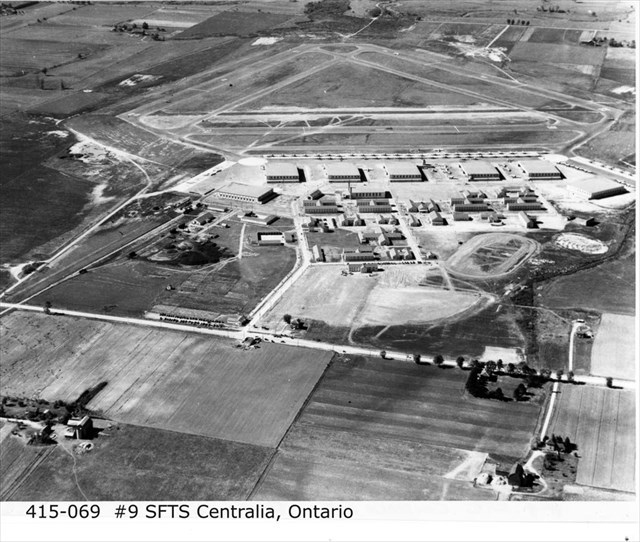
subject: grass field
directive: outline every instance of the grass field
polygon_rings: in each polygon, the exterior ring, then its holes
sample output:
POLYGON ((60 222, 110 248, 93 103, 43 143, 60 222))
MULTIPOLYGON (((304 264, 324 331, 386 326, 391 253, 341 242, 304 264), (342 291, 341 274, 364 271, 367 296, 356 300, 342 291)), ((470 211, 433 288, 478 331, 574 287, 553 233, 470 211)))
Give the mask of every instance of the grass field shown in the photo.
POLYGON ((591 359, 591 373, 600 376, 619 378, 634 380, 636 376, 636 367, 635 342, 637 330, 635 317, 610 313, 604 313, 594 341, 591 359))
POLYGON ((544 285, 540 291, 542 304, 551 308, 561 308, 580 307, 593 309, 601 311, 630 315, 635 315, 635 266, 634 257, 607 262, 594 268, 581 271, 566 277, 561 277, 544 285))
POLYGON ((105 380, 110 383, 87 407, 103 412, 108 418, 123 422, 267 446, 276 446, 329 361, 330 353, 322 353, 296 348, 287 348, 267 343, 259 349, 243 350, 234 348, 234 342, 181 333, 79 320, 61 316, 27 315, 17 313, 2 321, 2 395, 30 396, 34 395, 73 402, 85 390, 105 380), (23 342, 23 336, 41 337, 32 344, 23 342))
POLYGON ((58 65, 79 60, 77 55, 89 56, 96 54, 107 47, 103 45, 70 41, 61 42, 42 40, 0 39, 0 63, 2 67, 0 71, 3 75, 19 74, 28 71, 41 71, 44 67, 48 69, 58 65))
POLYGON ((0 322, 3 339, 1 353, 2 395, 33 396, 73 401, 85 390, 105 380, 108 386, 88 404, 88 408, 103 412, 106 417, 122 422, 266 446, 275 446, 284 434, 329 361, 331 354, 265 343, 258 349, 244 350, 234 348, 233 341, 205 338, 197 335, 81 320, 60 316, 14 313, 0 322), (25 342, 23 337, 38 337, 32 342, 25 342))
POLYGON ((476 98, 450 92, 389 73, 382 72, 376 69, 347 62, 340 62, 310 76, 286 86, 255 102, 246 104, 243 109, 267 108, 271 106, 331 108, 368 107, 421 107, 437 105, 470 105, 478 102, 476 98), (376 80, 376 86, 371 86, 371 80, 376 80), (368 88, 369 92, 363 94, 363 88, 368 88))
MULTIPOLYGON (((21 480, 9 488, 8 501, 82 501, 86 499, 101 501, 123 500, 127 501, 210 500, 246 500, 273 452, 267 448, 223 440, 181 434, 149 428, 118 424, 103 431, 98 438, 93 440, 94 448, 89 454, 77 455, 63 449, 61 445, 46 448, 46 455, 31 472, 23 467, 21 480)), ((24 458, 30 456, 32 449, 9 437, 10 453, 21 453, 24 458)), ((7 442, 2 444, 3 456, 7 442)))
POLYGON ((525 262, 537 249, 537 243, 531 239, 516 235, 515 234, 484 234, 475 236, 464 244, 448 259, 446 264, 449 271, 459 275, 475 278, 489 278, 504 275, 513 271, 525 262))
POLYGON ((430 354, 440 354, 454 358, 460 355, 470 358, 481 358, 487 346, 521 350, 524 346, 524 339, 511 310, 501 305, 492 305, 475 313, 471 308, 472 315, 460 314, 447 321, 430 325, 401 325, 361 327, 354 331, 352 337, 354 342, 378 348, 430 354))
POLYGON ((495 454, 507 461, 525 454, 540 411, 538 403, 504 403, 471 398, 464 394, 465 372, 410 364, 405 362, 348 356, 334 360, 279 449, 274 464, 253 497, 257 498, 293 500, 298 499, 330 500, 353 499, 416 500, 495 499, 495 494, 473 488, 471 481, 450 480, 443 477, 473 455, 481 453, 495 454))
POLYGON ((579 456, 577 483, 583 485, 629 492, 635 491, 635 417, 634 391, 609 389, 602 387, 578 386, 562 386, 549 428, 549 433, 570 437, 571 441, 577 444, 579 456))
POLYGON ((282 24, 292 17, 287 15, 263 12, 258 15, 253 13, 234 11, 222 11, 179 34, 175 39, 200 39, 212 36, 221 35, 231 35, 250 36, 282 24))

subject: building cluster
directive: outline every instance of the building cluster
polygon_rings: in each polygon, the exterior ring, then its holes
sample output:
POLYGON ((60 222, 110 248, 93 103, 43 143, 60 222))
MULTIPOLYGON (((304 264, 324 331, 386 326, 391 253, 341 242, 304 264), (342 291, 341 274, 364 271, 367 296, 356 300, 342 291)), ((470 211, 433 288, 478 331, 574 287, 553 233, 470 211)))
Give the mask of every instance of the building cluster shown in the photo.
POLYGON ((308 199, 303 201, 303 209, 305 214, 336 214, 340 213, 340 209, 338 205, 337 200, 333 197, 323 195, 316 199, 308 199))
POLYGON ((450 198, 450 202, 453 212, 457 213, 462 212, 485 212, 490 210, 487 200, 487 195, 481 191, 464 190, 460 195, 450 198))
POLYGON ((498 196, 509 211, 525 211, 544 210, 543 204, 539 201, 538 196, 533 189, 526 187, 504 187, 498 192, 498 196))

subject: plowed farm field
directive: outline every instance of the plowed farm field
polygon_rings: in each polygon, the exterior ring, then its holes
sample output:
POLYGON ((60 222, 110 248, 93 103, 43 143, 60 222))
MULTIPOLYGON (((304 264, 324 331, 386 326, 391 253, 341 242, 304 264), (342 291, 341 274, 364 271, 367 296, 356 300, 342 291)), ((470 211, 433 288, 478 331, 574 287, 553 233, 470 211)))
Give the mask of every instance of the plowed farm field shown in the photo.
POLYGON ((578 446, 577 450, 580 455, 576 482, 582 485, 627 492, 635 492, 635 441, 635 404, 633 391, 586 386, 568 386, 563 386, 549 426, 549 433, 568 437, 578 446))
POLYGON ((272 467, 253 496, 258 499, 296 500, 371 499, 387 500, 402 499, 466 499, 495 500, 495 494, 472 487, 473 465, 479 470, 487 454, 501 456, 506 462, 525 456, 540 413, 539 402, 509 403, 472 398, 464 393, 465 372, 455 369, 441 369, 399 361, 349 356, 345 358, 335 358, 280 447, 272 467))
POLYGON ((323 372, 331 357, 331 353, 264 343, 259 348, 246 350, 236 347, 234 341, 185 333, 76 319, 57 315, 14 313, 0 321, 2 340, 0 359, 1 394, 15 396, 36 396, 53 400, 74 401, 86 390, 104 381, 109 383, 87 406, 91 410, 102 412, 107 418, 123 422, 265 446, 277 445, 323 372))

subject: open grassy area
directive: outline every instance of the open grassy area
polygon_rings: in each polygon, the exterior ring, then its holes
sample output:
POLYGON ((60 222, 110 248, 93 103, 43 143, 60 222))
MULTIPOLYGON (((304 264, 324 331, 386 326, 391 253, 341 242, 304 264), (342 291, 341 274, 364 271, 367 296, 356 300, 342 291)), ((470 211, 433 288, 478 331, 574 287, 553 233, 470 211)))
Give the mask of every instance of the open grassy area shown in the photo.
POLYGON ((58 315, 28 314, 17 312, 1 320, 2 343, 0 359, 1 391, 3 395, 32 396, 73 401, 85 390, 103 381, 109 384, 86 407, 117 421, 265 446, 277 445, 328 363, 331 353, 264 343, 257 349, 237 349, 231 341, 185 333, 76 319, 58 315), (23 337, 35 337, 27 343, 23 337))
POLYGON ((211 36, 222 35, 229 35, 250 36, 277 26, 281 25, 291 18, 291 16, 276 13, 262 12, 257 16, 255 12, 223 11, 199 23, 180 33, 176 38, 181 40, 190 39, 200 39, 211 36))
POLYGON ((539 400, 526 403, 507 403, 471 398, 464 393, 465 372, 453 369, 445 370, 398 361, 348 356, 334 360, 277 453, 275 461, 253 498, 292 500, 374 499, 395 500, 408 498, 418 500, 458 499, 485 500, 495 499, 495 494, 472 487, 472 474, 465 482, 444 477, 475 453, 486 453, 515 459, 527 453, 528 444, 540 412, 539 400))
POLYGON ((549 433, 570 437, 571 441, 577 444, 580 459, 578 465, 577 483, 583 485, 629 492, 635 491, 635 414, 634 391, 609 389, 601 387, 564 385, 561 390, 549 427, 549 433))
POLYGON ((21 479, 10 486, 5 486, 9 492, 5 498, 14 501, 81 501, 87 499, 98 501, 123 500, 127 501, 242 500, 246 499, 266 466, 272 453, 271 449, 252 445, 125 424, 116 424, 93 440, 94 448, 90 453, 80 455, 64 450, 70 443, 42 448, 31 448, 9 436, 2 444, 3 460, 6 453, 16 453, 27 459, 33 452, 46 453, 32 470, 23 466, 21 479))
POLYGON ((384 72, 377 69, 348 62, 341 62, 280 89, 257 101, 246 105, 247 109, 265 108, 272 106, 316 108, 381 107, 420 107, 435 105, 469 105, 477 103, 477 99, 460 94, 451 93, 435 87, 393 74, 384 72), (370 86, 371 80, 376 80, 376 86, 370 86), (363 93, 363 88, 368 88, 369 92, 363 93))
POLYGON ((591 373, 599 376, 619 378, 634 380, 636 376, 636 363, 635 340, 637 331, 635 316, 605 313, 596 334, 591 355, 591 373))
POLYGON ((387 268, 383 273, 372 276, 356 274, 345 276, 341 274, 342 268, 334 266, 314 266, 306 271, 302 277, 290 288, 262 321, 271 327, 277 327, 285 314, 323 322, 332 327, 355 327, 371 325, 385 325, 419 324, 449 317, 453 318, 462 311, 469 310, 481 301, 479 295, 467 292, 453 292, 437 287, 431 287, 424 285, 429 273, 427 269, 422 267, 387 268))

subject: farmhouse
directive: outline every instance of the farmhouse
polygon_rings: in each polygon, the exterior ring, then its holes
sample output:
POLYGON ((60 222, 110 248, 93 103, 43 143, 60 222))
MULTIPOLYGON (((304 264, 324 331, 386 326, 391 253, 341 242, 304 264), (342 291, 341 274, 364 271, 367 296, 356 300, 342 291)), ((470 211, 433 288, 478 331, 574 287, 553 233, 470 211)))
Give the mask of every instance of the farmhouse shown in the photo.
POLYGON ((625 187, 614 181, 602 178, 593 178, 581 181, 578 181, 568 184, 567 188, 570 193, 583 199, 591 200, 594 199, 600 199, 616 195, 628 193, 625 187))
POLYGON ((288 162, 268 162, 264 167, 267 183, 293 182, 294 183, 300 182, 300 178, 298 168, 295 164, 288 162))
MULTIPOLYGON (((417 227, 421 226, 421 222, 418 218, 411 214, 409 216, 409 223, 410 227, 417 227)), ((397 219, 396 220, 396 224, 398 224, 397 219)), ((435 211, 433 212, 437 212, 439 211, 435 211)))
POLYGON ((556 167, 556 166, 544 160, 523 160, 516 163, 530 180, 543 180, 562 179, 563 177, 560 171, 556 167))
POLYGON ((65 438, 84 439, 88 439, 92 437, 93 429, 93 420, 88 416, 86 415, 81 418, 72 418, 67 423, 67 428, 64 434, 65 438))
POLYGON ((213 196, 218 198, 235 200, 245 202, 263 204, 277 196, 273 189, 259 186, 252 186, 234 182, 231 182, 226 186, 214 192, 213 196))
POLYGON ((383 167, 387 173, 390 182, 418 182, 422 181, 422 176, 421 172, 415 164, 403 162, 392 162, 383 164, 383 167))
POLYGON ((354 165, 348 162, 331 162, 323 165, 327 175, 329 182, 361 182, 361 177, 360 170, 354 165))
POLYGON ((501 175, 495 166, 485 161, 468 161, 466 162, 461 162, 460 167, 465 175, 466 175, 470 181, 481 181, 501 180, 501 175))

